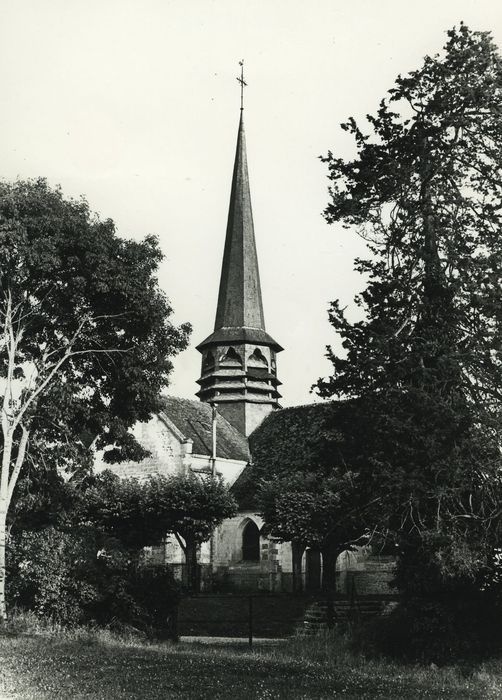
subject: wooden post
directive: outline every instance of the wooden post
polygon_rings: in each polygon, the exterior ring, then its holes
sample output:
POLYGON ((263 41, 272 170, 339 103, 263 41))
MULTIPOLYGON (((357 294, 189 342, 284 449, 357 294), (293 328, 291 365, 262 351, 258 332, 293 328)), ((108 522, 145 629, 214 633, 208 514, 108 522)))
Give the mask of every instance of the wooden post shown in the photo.
POLYGON ((179 631, 178 633, 179 625, 179 608, 180 602, 178 601, 174 607, 170 619, 170 628, 169 632, 171 641, 175 642, 175 643, 179 642, 179 631))
POLYGON ((252 649, 253 641, 253 599, 252 595, 249 595, 248 602, 248 624, 249 644, 249 648, 252 649))

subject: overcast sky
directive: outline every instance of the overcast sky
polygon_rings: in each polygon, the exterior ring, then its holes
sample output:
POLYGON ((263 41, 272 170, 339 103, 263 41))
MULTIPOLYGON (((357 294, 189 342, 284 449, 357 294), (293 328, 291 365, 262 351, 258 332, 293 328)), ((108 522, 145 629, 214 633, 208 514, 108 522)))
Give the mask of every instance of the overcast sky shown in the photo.
POLYGON ((238 61, 244 57, 246 76, 245 116, 251 188, 267 330, 286 350, 278 357, 278 374, 283 383, 284 406, 313 401, 310 385, 331 369, 324 357, 325 345, 336 341, 325 312, 330 299, 340 298, 349 303, 362 284, 353 271, 353 258, 365 250, 354 234, 326 224, 320 215, 327 202, 326 168, 317 157, 330 150, 340 155, 352 154, 352 142, 338 125, 351 115, 359 119, 376 108, 397 75, 418 68, 424 55, 439 51, 446 41, 445 31, 462 20, 473 29, 490 30, 502 46, 502 2, 498 0, 310 0, 0 0, 0 176, 6 179, 45 176, 70 196, 85 195, 94 210, 115 220, 120 236, 139 238, 149 233, 157 234, 166 257, 159 278, 175 310, 175 320, 193 323, 191 347, 176 359, 170 394, 192 397, 201 366, 195 346, 213 330, 239 111, 238 61))

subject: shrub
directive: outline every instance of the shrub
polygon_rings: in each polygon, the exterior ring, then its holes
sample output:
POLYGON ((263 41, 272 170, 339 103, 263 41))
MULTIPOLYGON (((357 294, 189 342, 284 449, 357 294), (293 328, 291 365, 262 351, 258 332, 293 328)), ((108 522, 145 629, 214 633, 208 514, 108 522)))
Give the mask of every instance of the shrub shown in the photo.
POLYGON ((22 532, 14 537, 9 538, 7 563, 8 569, 7 590, 8 600, 13 604, 68 625, 80 624, 83 620, 84 608, 97 593, 85 578, 80 581, 77 572, 92 560, 93 545, 91 534, 69 535, 52 526, 38 531, 22 532))
POLYGON ((500 604, 491 596, 473 592, 471 596, 451 595, 442 599, 424 598, 413 598, 403 601, 388 615, 377 618, 357 633, 356 645, 373 654, 380 653, 400 660, 439 664, 465 660, 470 662, 498 655, 502 650, 502 631, 500 627, 500 604))
POLYGON ((139 566, 132 564, 124 558, 118 558, 116 551, 113 556, 101 556, 89 572, 88 576, 99 595, 86 607, 86 617, 101 626, 110 626, 118 630, 130 626, 154 636, 171 636, 176 633, 172 628, 172 618, 179 599, 180 590, 169 569, 164 566, 139 566))
POLYGON ((8 549, 8 593, 11 604, 69 626, 92 622, 101 626, 132 627, 153 635, 168 636, 172 633, 169 622, 179 597, 178 586, 168 568, 139 566, 117 544, 115 549, 98 552, 96 531, 90 528, 71 533, 49 527, 39 531, 23 532, 10 539, 8 549))

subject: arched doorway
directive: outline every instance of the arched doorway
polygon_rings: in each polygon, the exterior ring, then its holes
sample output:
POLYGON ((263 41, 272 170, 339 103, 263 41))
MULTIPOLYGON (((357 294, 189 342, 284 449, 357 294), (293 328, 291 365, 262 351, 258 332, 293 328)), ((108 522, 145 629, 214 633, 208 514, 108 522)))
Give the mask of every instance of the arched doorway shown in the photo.
POLYGON ((250 520, 245 526, 242 532, 242 561, 256 562, 260 561, 260 534, 259 529, 255 523, 250 520))

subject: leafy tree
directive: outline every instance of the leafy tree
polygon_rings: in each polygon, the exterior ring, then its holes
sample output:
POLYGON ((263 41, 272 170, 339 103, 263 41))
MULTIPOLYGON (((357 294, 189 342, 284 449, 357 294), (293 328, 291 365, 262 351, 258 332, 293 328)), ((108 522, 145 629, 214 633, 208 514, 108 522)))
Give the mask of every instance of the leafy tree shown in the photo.
POLYGON ((197 552, 202 543, 209 540, 215 529, 227 518, 233 517, 237 510, 235 500, 220 477, 208 477, 203 479, 190 473, 185 475, 161 476, 152 477, 147 483, 148 491, 148 519, 157 523, 168 532, 174 534, 185 555, 188 588, 198 593, 200 583, 198 575, 197 552))
POLYGON ((172 367, 170 357, 187 345, 188 324, 177 328, 170 323, 171 308, 154 277, 162 255, 154 236, 138 242, 117 238, 112 220, 102 221, 90 211, 86 200, 66 200, 59 189, 51 189, 43 179, 29 182, 0 183, 0 317, 2 328, 0 339, 0 398, 2 402, 0 496, 0 621, 6 618, 4 591, 6 518, 18 478, 27 458, 40 468, 44 460, 60 471, 71 469, 88 455, 88 435, 95 437, 97 446, 114 445, 107 453, 111 461, 144 456, 144 452, 127 429, 137 421, 147 419, 159 406, 159 390, 166 385, 172 367))
POLYGON ((78 467, 69 482, 66 475, 59 472, 52 466, 32 465, 30 454, 28 460, 18 479, 10 506, 8 517, 8 529, 9 535, 16 532, 31 531, 50 526, 56 526, 68 520, 68 513, 72 512, 78 501, 78 497, 75 488, 75 482, 79 480, 78 467))
POLYGON ((220 478, 203 479, 193 474, 164 476, 158 475, 142 481, 135 479, 121 479, 110 471, 106 471, 96 477, 91 477, 88 487, 84 489, 79 513, 77 517, 81 524, 92 523, 102 532, 102 542, 105 547, 110 538, 118 540, 136 562, 143 547, 160 543, 169 534, 174 534, 185 555, 188 587, 197 592, 199 583, 198 577, 197 552, 201 543, 209 539, 217 526, 226 518, 235 516, 236 508, 235 501, 220 478))
POLYGON ((321 550, 323 559, 323 588, 330 591, 335 589, 335 571, 336 559, 341 552, 368 541, 369 537, 368 523, 373 522, 372 514, 378 504, 372 493, 363 462, 357 462, 358 451, 357 430, 353 422, 355 416, 354 405, 349 402, 342 402, 298 407, 270 414, 251 436, 251 448, 253 456, 252 479, 259 484, 256 500, 268 531, 280 540, 292 542, 293 562, 293 589, 299 591, 302 585, 301 562, 306 547, 321 550))
POLYGON ((302 556, 307 547, 321 551, 323 562, 322 588, 327 591, 334 591, 336 583, 335 574, 337 557, 344 551, 353 549, 356 543, 362 544, 367 541, 367 531, 355 517, 356 511, 353 505, 352 497, 354 492, 352 474, 335 474, 320 481, 318 474, 281 476, 264 482, 259 494, 259 505, 266 524, 267 531, 282 541, 291 542, 293 557, 293 589, 296 593, 302 590, 302 556))
POLYGON ((367 116, 371 132, 366 135, 352 118, 342 127, 354 137, 357 155, 346 161, 330 153, 324 159, 329 168, 330 201, 325 211, 326 221, 354 228, 368 241, 371 258, 355 262, 368 284, 356 301, 363 313, 363 319, 353 323, 337 300, 330 307, 330 321, 342 340, 343 352, 328 349, 334 375, 317 383, 321 396, 357 397, 365 427, 361 434, 362 450, 368 457, 390 526, 400 534, 404 552, 421 551, 434 565, 443 580, 461 575, 476 577, 499 535, 501 493, 500 462, 502 387, 501 361, 502 177, 502 61, 489 34, 471 31, 464 25, 450 31, 442 54, 425 58, 422 68, 398 79, 375 116, 367 116))
POLYGON ((91 525, 101 533, 99 546, 108 549, 118 546, 126 551, 132 562, 138 563, 142 549, 147 546, 159 544, 165 537, 167 530, 164 523, 159 524, 158 519, 152 517, 153 505, 149 500, 149 482, 133 478, 123 479, 108 469, 100 474, 88 476, 76 489, 78 505, 72 517, 73 524, 79 526, 91 525))

